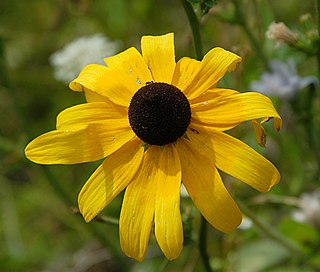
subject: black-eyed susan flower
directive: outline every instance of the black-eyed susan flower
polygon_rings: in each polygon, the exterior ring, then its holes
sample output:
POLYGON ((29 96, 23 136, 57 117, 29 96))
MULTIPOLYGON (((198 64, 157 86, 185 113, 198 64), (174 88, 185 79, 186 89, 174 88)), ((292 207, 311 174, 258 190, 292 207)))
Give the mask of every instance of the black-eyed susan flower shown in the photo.
POLYGON ((221 48, 215 48, 208 52, 200 62, 186 56, 175 63, 173 33, 161 36, 144 36, 141 41, 142 55, 133 47, 117 55, 105 59, 106 66, 92 64, 85 67, 77 78, 69 84, 73 91, 84 91, 88 103, 77 105, 62 111, 57 118, 56 130, 44 134, 33 140, 26 148, 25 153, 30 160, 42 164, 73 164, 105 159, 83 187, 78 197, 79 209, 84 218, 88 222, 101 212, 121 191, 125 190, 120 217, 119 227, 121 248, 127 255, 140 261, 144 259, 153 223, 156 240, 167 259, 177 258, 182 250, 183 242, 183 232, 180 211, 180 186, 182 181, 196 207, 212 226, 223 232, 232 232, 240 223, 242 218, 240 210, 225 187, 218 170, 229 174, 262 192, 267 191, 280 180, 280 176, 273 164, 241 141, 224 133, 245 121, 252 120, 258 136, 263 138, 264 132, 258 119, 267 120, 273 118, 276 129, 280 129, 281 120, 270 99, 259 93, 241 93, 229 89, 217 88, 216 85, 226 72, 234 70, 242 58, 221 48))

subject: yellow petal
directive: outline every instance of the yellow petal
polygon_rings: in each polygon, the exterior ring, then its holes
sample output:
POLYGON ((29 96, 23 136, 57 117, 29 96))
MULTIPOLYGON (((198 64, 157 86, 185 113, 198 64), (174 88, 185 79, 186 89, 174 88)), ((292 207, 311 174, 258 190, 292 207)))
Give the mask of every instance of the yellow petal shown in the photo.
POLYGON ((172 81, 172 85, 176 86, 179 89, 184 92, 189 83, 198 67, 200 67, 201 63, 201 62, 194 59, 192 59, 188 57, 182 57, 177 63, 175 68, 173 77, 172 81))
POLYGON ((182 221, 180 211, 180 196, 181 174, 180 160, 177 152, 175 148, 172 144, 168 144, 162 149, 159 161, 159 171, 157 172, 156 179, 157 186, 155 208, 155 216, 154 220, 155 224, 155 235, 159 245, 166 257, 170 260, 177 258, 180 254, 183 246, 183 236, 182 221))
POLYGON ((97 93, 97 94, 107 98, 118 105, 128 107, 132 97, 137 90, 144 86, 144 82, 151 81, 151 76, 147 66, 139 52, 134 48, 130 48, 125 51, 115 56, 105 59, 109 67, 95 64, 86 65, 78 77, 69 84, 70 88, 75 91, 85 91, 87 94, 87 90, 97 93))
POLYGON ((25 154, 28 159, 36 163, 43 164, 73 164, 99 160, 109 155, 117 150, 135 136, 134 132, 128 128, 126 124, 112 123, 113 124, 103 123, 96 123, 74 129, 57 130, 51 131, 40 136, 35 139, 28 144, 25 150, 25 154))
POLYGON ((219 230, 225 232, 232 232, 241 222, 242 216, 238 207, 226 189, 217 170, 214 165, 209 159, 197 151, 198 146, 191 141, 181 138, 177 141, 177 148, 180 158, 182 169, 182 180, 187 190, 195 205, 210 224, 219 230))
POLYGON ((151 72, 154 81, 159 82, 171 83, 175 67, 175 60, 174 37, 174 33, 170 33, 165 35, 159 36, 143 36, 141 40, 141 44, 142 54, 151 72))
POLYGON ((226 130, 234 127, 245 121, 253 120, 261 118, 270 117, 274 118, 274 125, 278 131, 281 127, 281 119, 269 98, 261 94, 254 92, 249 92, 245 93, 241 93, 227 96, 220 96, 214 99, 207 101, 207 103, 198 103, 197 105, 193 105, 192 112, 192 118, 195 120, 220 130, 226 130))
POLYGON ((217 168, 230 175, 246 183, 252 187, 262 192, 266 192, 273 186, 279 182, 280 178, 280 174, 273 164, 246 144, 239 140, 222 132, 220 132, 211 128, 197 134, 190 131, 186 134, 190 140, 200 153, 207 157, 217 168))
POLYGON ((211 100, 216 99, 222 96, 228 96, 236 94, 238 94, 241 92, 235 91, 237 90, 218 88, 213 88, 211 89, 199 96, 195 99, 191 100, 189 100, 191 108, 196 108, 201 105, 205 105, 211 100))
POLYGON ((86 101, 89 102, 110 102, 112 103, 107 97, 100 95, 94 92, 87 89, 84 89, 86 101))
POLYGON ((130 89, 133 95, 139 88, 145 85, 146 82, 150 82, 152 79, 152 77, 145 61, 138 50, 132 47, 114 56, 109 57, 104 59, 104 60, 108 67, 114 72, 118 74, 120 78, 123 78, 121 83, 127 85, 130 89))
POLYGON ((139 168, 143 157, 144 150, 141 145, 141 141, 137 139, 134 139, 109 156, 97 169, 91 176, 87 182, 86 182, 81 191, 78 198, 79 208, 81 213, 86 221, 89 222, 98 214, 128 185, 139 168))
POLYGON ((119 226, 120 238, 120 242, 122 249, 126 255, 139 261, 143 261, 146 252, 152 225, 155 208, 156 185, 155 176, 158 170, 158 158, 160 154, 160 150, 159 146, 150 146, 145 153, 142 163, 139 170, 136 174, 131 183, 127 187, 125 193, 121 210, 119 226))
POLYGON ((64 129, 68 127, 73 127, 86 125, 103 121, 114 122, 119 122, 123 123, 127 122, 128 129, 130 127, 127 115, 127 109, 123 107, 119 106, 115 104, 110 101, 106 102, 96 102, 81 104, 68 108, 62 111, 57 117, 57 129, 64 129))
POLYGON ((186 96, 190 99, 194 99, 209 89, 215 86, 222 77, 229 71, 233 71, 241 60, 241 58, 235 54, 231 52, 225 50, 221 48, 214 48, 206 54, 201 62, 201 64, 193 74, 189 84, 185 91, 186 96))
POLYGON ((267 136, 265 131, 263 127, 257 120, 253 120, 252 123, 255 133, 257 142, 260 146, 265 147, 266 143, 267 136))
POLYGON ((72 81, 68 86, 74 91, 84 91, 88 90, 96 93, 101 96, 105 97, 115 103, 122 106, 128 107, 135 90, 130 89, 130 86, 125 84, 125 81, 117 74, 113 72, 105 66, 100 65, 96 64, 92 64, 85 66, 77 78, 72 81))

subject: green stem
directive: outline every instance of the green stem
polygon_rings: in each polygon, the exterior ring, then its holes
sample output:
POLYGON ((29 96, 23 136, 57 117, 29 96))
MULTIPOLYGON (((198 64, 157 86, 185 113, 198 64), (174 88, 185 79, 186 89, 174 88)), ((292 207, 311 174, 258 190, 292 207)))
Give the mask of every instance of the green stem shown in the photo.
POLYGON ((317 0, 317 4, 316 2, 317 7, 317 11, 318 21, 317 20, 318 26, 318 35, 320 35, 320 0, 317 0))
POLYGON ((318 76, 320 80, 320 0, 317 0, 317 8, 318 24, 318 36, 317 53, 318 70, 318 76))
MULTIPOLYGON (((192 29, 193 40, 195 49, 196 59, 201 60, 203 56, 201 36, 200 31, 200 27, 198 19, 191 4, 186 0, 181 0, 189 21, 191 29, 192 29)), ((206 272, 212 272, 212 268, 211 268, 209 260, 209 256, 207 252, 207 223, 204 217, 202 215, 201 222, 199 233, 199 249, 200 253, 206 272)))
POLYGON ((241 7, 237 0, 233 0, 234 6, 235 6, 236 18, 236 22, 242 27, 248 38, 252 46, 256 53, 259 57, 263 63, 266 68, 268 68, 268 61, 261 48, 257 40, 250 29, 245 16, 241 7))
POLYGON ((183 6, 187 15, 192 32, 194 45, 195 49, 196 57, 198 60, 201 60, 203 56, 202 44, 201 40, 200 25, 197 17, 191 4, 186 0, 181 0, 183 6))
POLYGON ((207 251, 207 223, 204 217, 202 215, 201 221, 199 237, 199 249, 203 262, 206 272, 211 272, 213 271, 210 265, 209 258, 207 251))
POLYGON ((116 225, 119 226, 119 220, 115 218, 108 216, 100 216, 96 217, 96 220, 100 222, 112 225, 116 225))
POLYGON ((237 202, 243 214, 250 218, 253 223, 262 231, 269 237, 277 242, 287 249, 293 254, 297 256, 301 256, 304 257, 304 254, 298 246, 290 240, 289 240, 274 228, 266 222, 256 216, 256 214, 248 209, 247 206, 242 203, 238 200, 237 201, 237 202))

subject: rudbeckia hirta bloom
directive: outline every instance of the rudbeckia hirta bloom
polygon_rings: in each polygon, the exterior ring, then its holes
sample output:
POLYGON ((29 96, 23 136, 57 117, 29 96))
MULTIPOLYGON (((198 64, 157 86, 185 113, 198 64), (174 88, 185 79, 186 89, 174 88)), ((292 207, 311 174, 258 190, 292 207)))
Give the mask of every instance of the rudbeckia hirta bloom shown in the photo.
POLYGON ((263 141, 264 135, 262 123, 273 118, 276 129, 280 129, 281 120, 270 99, 263 95, 255 92, 242 93, 229 89, 217 88, 217 84, 227 71, 233 71, 242 58, 221 48, 215 48, 208 52, 201 61, 185 57, 175 63, 174 37, 172 33, 161 36, 143 36, 141 42, 142 55, 133 47, 119 54, 105 59, 106 66, 94 64, 86 66, 75 80, 70 83, 70 88, 75 91, 84 92, 87 102, 64 110, 57 116, 56 129, 40 136, 32 141, 26 148, 25 152, 28 159, 41 164, 74 164, 105 159, 83 186, 78 198, 79 210, 88 223, 103 210, 121 191, 125 190, 119 221, 120 244, 125 254, 142 262, 144 258, 153 224, 155 237, 162 251, 168 259, 177 258, 182 250, 183 242, 183 230, 180 209, 180 186, 182 181, 196 207, 211 225, 222 232, 231 232, 240 224, 242 217, 240 210, 225 187, 218 170, 228 174, 263 192, 267 191, 280 180, 280 175, 274 165, 243 142, 225 133, 245 121, 252 121, 259 140, 263 141))

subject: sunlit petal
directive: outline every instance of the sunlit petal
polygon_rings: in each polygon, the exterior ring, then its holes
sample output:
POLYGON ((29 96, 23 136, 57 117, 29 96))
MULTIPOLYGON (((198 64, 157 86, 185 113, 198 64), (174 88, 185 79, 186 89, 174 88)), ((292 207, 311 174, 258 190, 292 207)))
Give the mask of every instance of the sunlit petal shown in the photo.
POLYGON ((188 57, 182 57, 177 63, 175 68, 173 77, 172 81, 172 85, 176 86, 179 89, 184 92, 190 81, 193 78, 194 74, 200 66, 201 62, 194 59, 192 59, 188 57))
POLYGON ((180 139, 177 143, 177 148, 180 158, 182 170, 182 180, 187 190, 195 205, 210 224, 219 230, 225 232, 232 232, 241 222, 242 216, 238 207, 226 189, 217 170, 212 162, 204 155, 197 151, 198 146, 191 141, 184 139, 180 139))
POLYGON ((158 160, 160 153, 160 146, 150 146, 146 152, 145 152, 143 160, 139 170, 136 174, 131 183, 127 187, 125 193, 121 210, 119 227, 120 237, 120 242, 122 249, 126 255, 139 261, 143 261, 146 252, 152 225, 155 209, 156 185, 155 177, 158 170, 158 160))
POLYGON ((128 107, 131 99, 134 93, 143 86, 145 82, 151 81, 151 76, 147 66, 139 52, 134 48, 130 48, 125 51, 115 56, 105 59, 109 67, 95 64, 86 65, 78 77, 70 83, 69 87, 75 91, 84 91, 89 90, 109 99, 116 104, 128 107))
POLYGON ((175 56, 174 41, 174 37, 173 32, 165 35, 159 36, 143 36, 141 40, 141 44, 142 54, 151 72, 154 81, 157 82, 171 83, 175 67, 175 56))
POLYGON ((256 189, 263 192, 270 190, 270 188, 279 182, 280 178, 280 174, 273 164, 246 144, 239 140, 222 132, 217 131, 211 128, 202 133, 199 134, 189 131, 187 135, 191 142, 196 146, 198 151, 209 159, 217 168, 230 175, 246 183, 256 189))
POLYGON ((25 150, 25 154, 28 159, 36 163, 43 164, 73 164, 99 160, 111 154, 135 136, 134 132, 127 127, 127 120, 124 119, 124 122, 100 123, 90 124, 81 128, 50 131, 36 138, 28 144, 25 150))
POLYGON ((97 93, 89 90, 85 88, 84 89, 84 90, 86 101, 90 103, 91 102, 105 102, 114 103, 112 102, 111 102, 108 98, 97 93))
POLYGON ((188 98, 191 100, 196 98, 203 93, 217 84, 220 79, 224 76, 226 72, 234 70, 239 62, 242 61, 240 57, 233 53, 217 47, 211 50, 206 54, 201 62, 201 64, 193 74, 187 87, 184 92, 188 98))
POLYGON ((82 189, 78 197, 79 209, 87 223, 94 218, 103 209, 129 184, 140 166, 143 156, 144 150, 141 145, 141 141, 137 139, 131 141, 109 156, 97 169, 91 176, 82 189))
POLYGON ((145 85, 146 83, 151 81, 152 77, 147 65, 144 59, 138 50, 132 47, 119 54, 103 59, 107 65, 111 70, 119 75, 122 79, 121 84, 128 86, 133 93, 138 89, 145 85))
POLYGON ((201 105, 205 105, 211 100, 216 99, 222 96, 228 96, 236 94, 237 94, 241 93, 237 91, 236 90, 220 88, 214 88, 210 89, 201 95, 194 99, 190 100, 189 99, 191 108, 196 108, 201 105))
POLYGON ((261 123, 256 120, 253 120, 252 123, 256 137, 256 140, 257 142, 260 146, 265 147, 266 143, 267 137, 265 130, 261 124, 261 123))
POLYGON ((245 121, 253 120, 266 117, 270 118, 274 118, 274 126, 278 131, 281 127, 281 119, 269 98, 261 94, 253 92, 249 92, 245 93, 241 93, 227 96, 224 95, 208 101, 205 103, 200 103, 193 105, 192 112, 192 118, 197 121, 209 126, 214 127, 220 130, 226 130, 234 127, 245 121))
POLYGON ((157 185, 155 208, 155 216, 154 220, 155 224, 155 236, 162 251, 169 260, 177 258, 181 252, 183 244, 183 237, 182 222, 180 212, 180 196, 181 174, 181 170, 179 156, 175 148, 172 144, 170 144, 165 146, 161 152, 159 163, 159 169, 155 178, 157 185))
MULTIPOLYGON (((116 105, 110 101, 108 102, 96 102, 81 104, 68 108, 62 111, 57 117, 57 126, 56 124, 57 129, 64 129, 69 127, 73 127, 86 125, 99 122, 108 120, 109 119, 114 119, 117 123, 117 119, 124 119, 124 122, 127 118, 127 109, 123 107, 116 105)), ((127 121, 128 128, 130 127, 127 121)))

